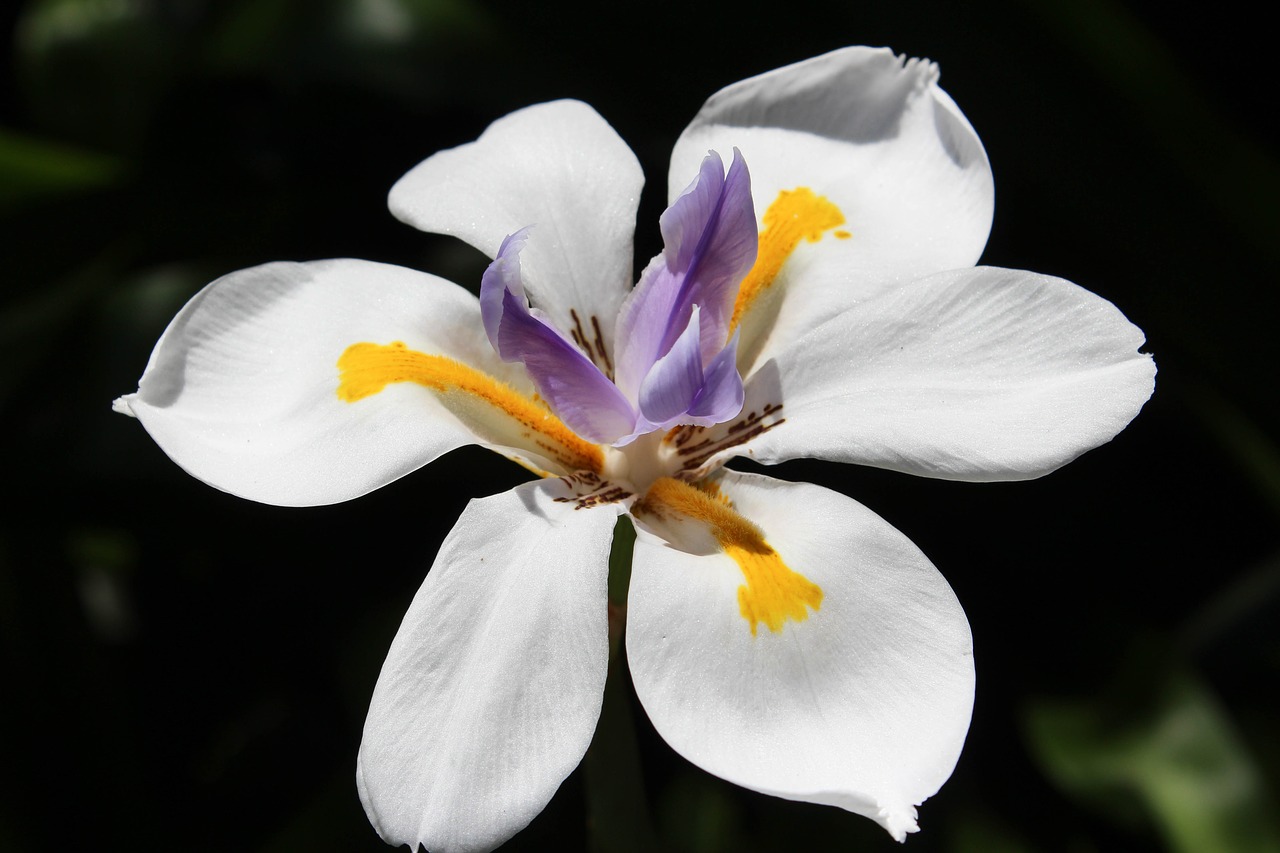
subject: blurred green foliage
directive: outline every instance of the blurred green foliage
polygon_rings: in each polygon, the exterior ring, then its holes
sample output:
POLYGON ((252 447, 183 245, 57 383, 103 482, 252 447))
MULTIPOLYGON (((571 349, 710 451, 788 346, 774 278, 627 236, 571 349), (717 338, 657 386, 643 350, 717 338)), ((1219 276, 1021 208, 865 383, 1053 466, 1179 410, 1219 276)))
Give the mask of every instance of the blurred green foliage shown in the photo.
MULTIPOLYGON (((994 164, 1000 201, 986 262, 1062 274, 1112 299, 1147 332, 1161 370, 1155 399, 1120 438, 1041 482, 980 487, 795 462, 779 473, 828 485, 866 503, 912 537, 950 579, 973 622, 979 677, 974 726, 954 778, 923 809, 913 851, 1277 850, 1279 720, 1280 500, 1277 490, 1277 172, 1266 59, 1274 43, 1239 1, 1184 11, 1157 3, 992 0, 988 2, 619 3, 410 0, 24 0, 0 10, 8 52, 0 82, 0 418, 10 505, 0 525, 0 850, 38 850, 77 842, 95 849, 382 850, 356 801, 353 764, 365 707, 389 640, 435 549, 468 498, 503 489, 525 474, 481 453, 454 453, 425 472, 347 506, 297 512, 243 503, 190 480, 108 403, 132 388, 169 317, 201 286, 224 272, 278 258, 362 257, 430 270, 474 288, 484 264, 475 252, 396 224, 384 209, 391 183, 426 154, 475 138, 489 121, 525 104, 566 96, 591 101, 634 147, 651 180, 640 209, 639 260, 655 252, 666 152, 705 96, 734 80, 849 43, 883 44, 940 61, 945 86, 979 130, 994 164), (377 531, 381 550, 371 553, 336 530, 377 531)), ((600 748, 511 849, 634 849, 656 835, 667 850, 899 849, 869 821, 836 811, 749 794, 695 770, 664 746, 616 672, 600 748)))
POLYGON ((119 179, 120 163, 108 156, 80 151, 70 147, 21 137, 13 133, 0 132, 0 212, 16 211, 24 204, 37 203, 44 198, 61 194, 83 192, 108 186, 119 179))
POLYGON ((1275 819, 1274 800, 1246 746, 1210 689, 1185 668, 1169 661, 1163 648, 1138 645, 1132 650, 1111 691, 1081 701, 1045 700, 1031 704, 1026 719, 1030 740, 1052 780, 1116 820, 1131 822, 1146 820, 1157 828, 1172 850, 1194 853, 1211 850, 1223 853, 1280 850, 1280 828, 1275 819))

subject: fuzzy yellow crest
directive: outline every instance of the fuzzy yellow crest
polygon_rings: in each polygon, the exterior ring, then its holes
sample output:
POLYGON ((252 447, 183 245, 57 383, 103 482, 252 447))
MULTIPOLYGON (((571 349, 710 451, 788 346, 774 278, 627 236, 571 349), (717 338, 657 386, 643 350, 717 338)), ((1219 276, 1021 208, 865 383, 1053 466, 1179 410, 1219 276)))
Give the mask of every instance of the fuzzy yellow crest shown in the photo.
POLYGON ((710 484, 701 488, 670 478, 661 478, 651 486, 638 509, 642 512, 648 510, 661 517, 667 511, 704 525, 725 553, 740 567, 746 583, 738 588, 739 611, 755 637, 759 623, 763 622, 771 632, 779 633, 786 621, 803 622, 809 617, 809 610, 819 611, 823 597, 822 589, 788 566, 766 540, 762 530, 735 510, 730 502, 710 484))
POLYGON ((336 395, 343 401, 353 403, 380 392, 391 383, 410 382, 432 389, 451 412, 475 431, 479 437, 498 443, 531 450, 563 466, 563 473, 584 470, 600 473, 603 466, 603 453, 600 447, 580 437, 543 405, 491 376, 448 357, 417 352, 398 341, 387 345, 363 342, 350 345, 338 359, 339 382, 336 395))
MULTIPOLYGON (((845 223, 845 217, 839 208, 825 197, 816 195, 809 187, 799 187, 791 191, 783 190, 767 209, 762 219, 764 228, 760 233, 756 262, 740 285, 731 321, 731 330, 739 325, 744 314, 773 283, 786 261, 802 241, 818 242, 825 233, 845 223)), ((839 240, 851 237, 849 232, 841 230, 833 233, 839 240)))

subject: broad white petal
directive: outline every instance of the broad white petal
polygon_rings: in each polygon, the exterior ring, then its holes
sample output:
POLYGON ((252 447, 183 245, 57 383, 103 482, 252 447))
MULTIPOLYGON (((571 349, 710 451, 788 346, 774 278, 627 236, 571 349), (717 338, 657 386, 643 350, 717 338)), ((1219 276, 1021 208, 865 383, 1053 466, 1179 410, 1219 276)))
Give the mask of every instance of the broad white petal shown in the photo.
POLYGON ((785 565, 821 588, 821 605, 802 620, 787 619, 776 632, 761 623, 754 634, 738 600, 745 575, 734 560, 691 535, 668 544, 642 528, 638 535, 629 598, 626 646, 637 695, 660 734, 682 755, 705 770, 744 787, 785 798, 838 806, 877 820, 898 840, 915 830, 915 806, 937 791, 953 770, 969 726, 974 684, 971 639, 965 615, 945 580, 909 540, 860 504, 829 489, 725 471, 717 482, 736 512, 758 525, 785 565))
POLYGON ((449 356, 526 390, 530 386, 519 368, 502 364, 485 338, 476 297, 440 278, 398 267, 355 260, 331 260, 306 263, 275 263, 240 271, 219 279, 197 294, 176 316, 156 346, 136 393, 122 398, 117 405, 136 415, 163 450, 191 474, 218 488, 253 500, 282 505, 326 504, 353 498, 405 475, 451 449, 480 440, 425 387, 401 382, 354 404, 339 398, 339 359, 350 345, 366 342, 383 345, 402 340, 410 350, 449 356))
POLYGON ((364 729, 357 778, 362 803, 379 834, 392 844, 423 845, 433 853, 492 849, 515 834, 539 813, 586 752, 600 711, 608 659, 606 576, 611 536, 618 509, 613 504, 579 510, 563 480, 530 482, 506 493, 471 502, 444 543, 402 623, 381 671, 364 729))
POLYGON ((946 479, 985 481, 1026 479, 1043 475, 1112 438, 1133 419, 1154 390, 1155 364, 1148 354, 1137 352, 1145 336, 1109 302, 1065 280, 1028 272, 994 268, 977 268, 936 274, 862 304, 796 341, 748 380, 746 409, 765 401, 781 403, 784 421, 756 438, 742 452, 765 463, 807 456, 856 463, 946 479))
MULTIPOLYGON (((673 153, 668 182, 672 198, 689 182, 709 148, 725 153, 737 146, 750 169, 756 210, 763 224, 780 193, 804 187, 837 206, 844 223, 825 228, 817 241, 800 240, 789 254, 766 298, 758 301, 755 320, 765 324, 759 331, 745 321, 739 364, 745 372, 769 356, 778 337, 783 344, 853 304, 895 284, 938 271, 972 265, 979 258, 989 232, 994 195, 990 166, 978 137, 953 101, 937 85, 938 67, 926 61, 896 57, 888 50, 853 46, 733 84, 712 96, 680 137, 673 153)), ((771 260, 763 232, 760 265, 771 260)))
POLYGON ((567 334, 575 332, 575 313, 586 341, 594 347, 598 335, 612 358, 614 322, 621 301, 631 288, 635 212, 644 178, 637 159, 618 135, 592 108, 580 102, 565 100, 527 107, 494 122, 477 141, 433 155, 406 174, 392 189, 388 202, 395 217, 422 230, 457 236, 494 258, 505 236, 533 225, 520 258, 525 283, 533 303, 567 334))

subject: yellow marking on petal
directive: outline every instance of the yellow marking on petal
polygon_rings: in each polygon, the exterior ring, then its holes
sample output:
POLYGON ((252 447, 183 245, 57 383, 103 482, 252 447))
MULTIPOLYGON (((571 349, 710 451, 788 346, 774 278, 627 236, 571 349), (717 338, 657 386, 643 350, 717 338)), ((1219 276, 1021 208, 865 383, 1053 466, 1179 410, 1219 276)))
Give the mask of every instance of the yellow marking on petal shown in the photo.
MULTIPOLYGON (((385 345, 364 342, 350 345, 338 359, 339 381, 337 396, 345 402, 353 403, 380 392, 390 383, 413 382, 436 392, 448 408, 470 424, 489 422, 476 406, 505 414, 513 423, 517 437, 563 465, 567 471, 588 470, 599 474, 603 469, 603 452, 600 446, 582 439, 543 405, 491 376, 445 356, 427 354, 410 349, 401 341, 385 345)), ((536 471, 547 477, 548 472, 536 471)))
POLYGON ((743 573, 746 583, 738 588, 739 612, 749 624, 752 635, 756 636, 759 622, 764 622, 773 634, 780 632, 786 619, 801 623, 809 617, 808 608, 816 612, 820 607, 824 596, 821 588, 787 566, 778 553, 768 544, 761 529, 734 509, 731 502, 713 482, 697 486, 670 478, 661 478, 653 483, 637 510, 641 512, 650 511, 662 517, 664 510, 671 510, 705 525, 724 552, 736 562, 743 573))
MULTIPOLYGON (((763 219, 764 230, 760 231, 757 260, 740 286, 731 321, 731 331, 738 326, 744 314, 758 297, 771 286, 787 260, 802 241, 818 242, 824 233, 845 223, 844 215, 838 207, 824 196, 818 196, 805 186, 790 191, 782 190, 765 212, 763 219)), ((852 235, 844 230, 834 233, 838 239, 847 239, 852 235)))

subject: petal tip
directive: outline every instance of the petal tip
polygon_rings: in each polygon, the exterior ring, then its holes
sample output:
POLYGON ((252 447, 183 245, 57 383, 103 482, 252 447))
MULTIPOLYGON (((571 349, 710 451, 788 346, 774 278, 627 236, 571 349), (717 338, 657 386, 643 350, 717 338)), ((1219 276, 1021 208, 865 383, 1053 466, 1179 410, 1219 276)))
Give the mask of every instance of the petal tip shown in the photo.
POLYGON ((900 843, 905 842, 907 835, 916 833, 920 830, 916 820, 917 814, 915 807, 907 806, 903 808, 896 808, 882 807, 875 816, 875 820, 889 833, 894 840, 900 843))
POLYGON ((136 392, 116 398, 112 403, 112 410, 117 413, 125 415, 132 418, 138 417, 132 407, 132 402, 137 396, 136 392))

